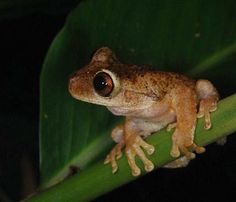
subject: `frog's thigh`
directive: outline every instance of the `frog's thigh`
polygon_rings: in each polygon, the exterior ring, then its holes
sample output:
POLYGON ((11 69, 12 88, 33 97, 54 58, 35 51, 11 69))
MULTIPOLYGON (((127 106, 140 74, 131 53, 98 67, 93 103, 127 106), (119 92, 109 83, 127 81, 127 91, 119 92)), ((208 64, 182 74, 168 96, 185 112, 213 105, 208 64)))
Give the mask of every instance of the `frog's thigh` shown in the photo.
POLYGON ((210 97, 214 96, 218 97, 218 93, 214 86, 213 85, 210 81, 201 79, 196 82, 196 89, 198 97, 198 98, 202 100, 202 99, 206 99, 210 97))
POLYGON ((182 156, 184 157, 181 157, 163 166, 165 168, 178 168, 185 167, 189 164, 190 160, 190 158, 189 160, 186 156, 182 156))

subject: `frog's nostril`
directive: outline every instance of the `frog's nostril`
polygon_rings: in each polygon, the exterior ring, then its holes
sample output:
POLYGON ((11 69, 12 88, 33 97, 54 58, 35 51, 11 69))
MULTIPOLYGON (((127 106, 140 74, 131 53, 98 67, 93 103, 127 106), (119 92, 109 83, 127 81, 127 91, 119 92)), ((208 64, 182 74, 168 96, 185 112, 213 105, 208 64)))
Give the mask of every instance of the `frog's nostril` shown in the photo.
POLYGON ((72 78, 70 79, 69 80, 70 85, 71 84, 75 82, 73 81, 76 79, 72 78))
POLYGON ((69 86, 69 91, 72 93, 75 87, 75 82, 76 84, 75 80, 77 80, 75 78, 71 78, 69 81, 69 85, 68 88, 69 86))
POLYGON ((76 77, 71 77, 69 80, 70 85, 71 84, 75 84, 78 80, 78 78, 76 77))

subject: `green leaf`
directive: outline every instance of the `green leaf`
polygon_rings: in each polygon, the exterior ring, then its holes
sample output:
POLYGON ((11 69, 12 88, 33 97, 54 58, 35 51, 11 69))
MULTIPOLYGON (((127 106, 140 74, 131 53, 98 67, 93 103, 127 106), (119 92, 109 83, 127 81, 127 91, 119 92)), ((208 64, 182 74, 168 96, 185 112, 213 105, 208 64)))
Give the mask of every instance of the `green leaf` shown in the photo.
MULTIPOLYGON (((235 49, 230 49, 236 42, 235 38, 236 30, 236 13, 234 9, 236 4, 235 0, 217 1, 213 0, 205 1, 194 0, 188 1, 149 0, 145 2, 132 0, 128 1, 124 0, 117 1, 111 0, 92 0, 82 2, 72 11, 68 17, 65 25, 53 42, 45 60, 41 77, 40 135, 41 179, 42 187, 47 187, 60 181, 70 173, 69 167, 76 165, 81 170, 87 169, 88 166, 104 158, 106 154, 113 144, 110 138, 110 131, 119 118, 113 116, 103 107, 93 105, 74 100, 69 94, 67 88, 69 75, 77 69, 82 67, 90 61, 91 54, 98 48, 102 46, 109 46, 124 63, 148 64, 157 69, 172 71, 192 73, 192 77, 199 75, 205 78, 213 78, 217 81, 221 82, 225 75, 230 71, 232 76, 236 71, 233 65, 223 66, 226 61, 234 62, 231 56, 235 49)), ((229 77, 228 82, 234 82, 234 76, 229 77)))
MULTIPOLYGON (((65 181, 55 186, 40 194, 34 196, 26 201, 31 202, 48 202, 55 201, 59 202, 70 201, 90 201, 102 194, 108 192, 121 185, 135 179, 131 174, 126 158, 122 157, 118 162, 120 168, 116 174, 112 174, 110 165, 104 165, 102 161, 96 164, 65 181)), ((221 101, 218 106, 218 110, 212 114, 212 118, 213 128, 209 130, 205 130, 203 126, 203 119, 199 120, 196 130, 196 143, 201 146, 204 146, 236 131, 236 94, 221 101)), ((156 151, 150 158, 154 163, 156 167, 160 167, 173 160, 169 153, 171 148, 171 136, 172 132, 168 132, 163 130, 156 135, 154 134, 147 138, 147 142, 155 146, 156 151)), ((142 172, 145 173, 141 160, 138 165, 142 168, 142 172)))

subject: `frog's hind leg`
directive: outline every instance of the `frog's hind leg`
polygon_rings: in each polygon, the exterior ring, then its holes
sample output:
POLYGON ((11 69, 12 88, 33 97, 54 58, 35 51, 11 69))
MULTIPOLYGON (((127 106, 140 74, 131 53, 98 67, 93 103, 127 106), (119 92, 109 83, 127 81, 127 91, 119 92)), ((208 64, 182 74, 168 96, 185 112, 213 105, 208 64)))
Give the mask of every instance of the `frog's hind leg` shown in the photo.
POLYGON ((205 123, 204 128, 208 130, 209 129, 211 128, 211 124, 210 113, 211 112, 215 111, 217 108, 217 103, 219 99, 219 96, 217 91, 210 81, 206 80, 198 80, 196 84, 196 90, 199 101, 199 110, 197 116, 199 118, 205 117, 205 123))
POLYGON ((186 156, 183 156, 163 166, 163 168, 169 168, 167 169, 172 168, 170 169, 179 168, 185 167, 189 164, 190 160, 190 158, 189 160, 186 156))
POLYGON ((172 136, 172 146, 171 153, 170 151, 171 156, 176 158, 180 156, 180 154, 181 154, 190 160, 194 158, 195 158, 195 154, 192 152, 200 153, 204 152, 204 148, 196 145, 194 142, 194 136, 196 124, 197 116, 197 108, 196 110, 197 103, 197 99, 195 91, 193 89, 188 87, 184 85, 174 88, 170 95, 171 97, 172 108, 175 110, 176 115, 176 119, 177 121, 175 130, 172 136))

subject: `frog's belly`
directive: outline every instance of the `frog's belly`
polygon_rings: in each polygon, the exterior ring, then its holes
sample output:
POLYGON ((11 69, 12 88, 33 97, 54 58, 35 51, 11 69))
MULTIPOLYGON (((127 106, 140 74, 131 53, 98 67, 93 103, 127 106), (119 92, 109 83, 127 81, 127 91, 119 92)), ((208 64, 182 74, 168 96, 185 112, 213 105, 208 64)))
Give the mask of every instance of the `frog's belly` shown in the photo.
POLYGON ((138 126, 139 128, 139 135, 143 137, 146 137, 153 133, 158 131, 167 126, 167 124, 162 122, 157 123, 149 122, 144 122, 138 126))
POLYGON ((158 131, 167 126, 167 125, 176 121, 176 117, 175 114, 166 114, 165 116, 156 118, 157 119, 147 120, 139 119, 137 118, 133 120, 135 125, 136 130, 139 131, 139 135, 145 137, 146 137, 153 133, 158 131))

